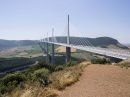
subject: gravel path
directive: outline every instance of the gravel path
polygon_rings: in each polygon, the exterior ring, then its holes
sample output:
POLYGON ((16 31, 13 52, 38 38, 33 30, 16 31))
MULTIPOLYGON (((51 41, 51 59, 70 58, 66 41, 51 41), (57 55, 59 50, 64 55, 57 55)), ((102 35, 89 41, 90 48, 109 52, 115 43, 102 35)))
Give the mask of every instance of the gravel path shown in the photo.
POLYGON ((129 69, 121 68, 117 66, 109 65, 90 65, 84 69, 86 70, 84 71, 82 76, 80 77, 80 81, 79 81, 73 85, 69 87, 68 87, 61 93, 60 97, 130 97, 130 67, 129 69))

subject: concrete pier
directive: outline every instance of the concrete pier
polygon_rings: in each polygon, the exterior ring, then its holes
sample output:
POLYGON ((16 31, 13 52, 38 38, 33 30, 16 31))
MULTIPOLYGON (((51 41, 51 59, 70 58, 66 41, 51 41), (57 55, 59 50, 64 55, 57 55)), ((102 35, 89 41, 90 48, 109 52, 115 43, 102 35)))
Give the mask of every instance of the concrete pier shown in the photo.
POLYGON ((66 63, 70 62, 71 60, 71 48, 70 47, 66 47, 66 63))
POLYGON ((50 62, 49 49, 49 45, 50 44, 46 43, 46 63, 49 64, 50 62))

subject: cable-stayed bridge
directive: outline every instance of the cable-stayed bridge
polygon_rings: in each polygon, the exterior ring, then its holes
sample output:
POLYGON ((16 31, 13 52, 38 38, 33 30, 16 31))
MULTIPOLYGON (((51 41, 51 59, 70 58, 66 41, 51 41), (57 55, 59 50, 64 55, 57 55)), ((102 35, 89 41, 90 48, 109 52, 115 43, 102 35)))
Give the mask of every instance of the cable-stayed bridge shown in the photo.
MULTIPOLYGON (((46 52, 48 56, 48 44, 52 44, 53 53, 54 55, 54 45, 58 45, 66 47, 66 55, 67 57, 66 58, 68 62, 70 60, 71 52, 71 48, 73 48, 89 52, 105 56, 116 58, 124 60, 129 59, 130 59, 130 51, 128 50, 117 49, 113 49, 107 48, 97 47, 92 44, 91 43, 91 42, 84 38, 76 38, 76 40, 73 40, 72 35, 70 38, 69 23, 69 14, 68 17, 68 27, 67 36, 64 37, 67 39, 58 39, 58 37, 55 37, 53 34, 53 30, 52 33, 52 37, 48 37, 48 36, 41 40, 42 41, 40 42, 45 44, 47 48, 43 50, 46 51, 46 52)), ((53 55, 52 55, 53 57, 55 56, 53 55)))
POLYGON ((113 49, 107 48, 95 47, 90 43, 88 42, 90 41, 80 40, 80 39, 72 43, 70 41, 70 44, 69 44, 64 41, 57 41, 55 37, 55 41, 52 41, 52 39, 45 40, 47 39, 41 41, 41 42, 45 42, 46 43, 58 45, 68 47, 77 49, 93 53, 102 55, 116 58, 123 59, 123 60, 128 59, 130 58, 130 51, 128 50, 113 49))

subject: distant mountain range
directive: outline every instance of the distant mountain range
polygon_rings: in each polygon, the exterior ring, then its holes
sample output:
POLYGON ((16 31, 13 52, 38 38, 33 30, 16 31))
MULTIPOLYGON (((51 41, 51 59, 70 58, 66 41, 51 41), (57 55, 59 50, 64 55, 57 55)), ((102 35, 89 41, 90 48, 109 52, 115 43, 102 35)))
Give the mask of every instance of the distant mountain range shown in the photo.
MULTIPOLYGON (((108 37, 103 37, 93 38, 79 37, 71 37, 70 39, 71 43, 75 43, 76 40, 78 45, 78 43, 81 43, 77 41, 84 41, 82 40, 86 41, 87 45, 88 44, 95 46, 107 48, 116 48, 127 49, 129 48, 125 46, 120 43, 115 39, 108 37), (88 41, 90 42, 87 43, 87 41, 88 41)), ((27 46, 36 44, 36 40, 4 40, 0 39, 0 50, 5 49, 6 49, 19 46, 27 46)), ((56 37, 57 39, 57 41, 66 41, 66 37, 56 37)), ((85 42, 83 43, 84 45, 85 43, 85 42)))
MULTIPOLYGON (((103 37, 93 38, 79 37, 71 37, 70 40, 72 44, 76 42, 77 41, 76 45, 77 44, 80 44, 82 40, 82 44, 88 45, 88 44, 93 46, 107 48, 113 48, 117 49, 115 48, 122 49, 128 49, 128 47, 118 42, 118 40, 108 37, 103 37)), ((66 37, 56 37, 57 41, 66 41, 67 40, 66 37)))
POLYGON ((21 46, 27 46, 31 45, 36 44, 34 40, 6 40, 0 39, 0 50, 5 49, 16 47, 21 46))
POLYGON ((124 45, 127 46, 130 50, 130 43, 126 44, 124 45))
POLYGON ((126 43, 128 44, 124 44, 125 46, 130 47, 130 43, 126 43))

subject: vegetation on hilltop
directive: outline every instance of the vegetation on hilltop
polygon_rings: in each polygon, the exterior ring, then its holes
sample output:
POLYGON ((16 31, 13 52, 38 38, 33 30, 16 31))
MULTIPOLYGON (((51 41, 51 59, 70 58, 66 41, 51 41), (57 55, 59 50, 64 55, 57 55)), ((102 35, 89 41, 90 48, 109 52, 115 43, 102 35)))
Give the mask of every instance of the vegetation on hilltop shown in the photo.
MULTIPOLYGON (((68 86, 71 85, 77 81, 78 81, 85 67, 91 63, 85 62, 85 64, 80 60, 77 59, 77 61, 73 59, 70 63, 62 65, 47 65, 44 63, 40 63, 37 65, 31 67, 26 70, 9 74, 1 78, 0 79, 0 95, 3 97, 58 97, 59 92, 64 89, 68 86)), ((96 61, 96 64, 104 64, 109 63, 109 61, 103 58, 97 58, 95 59, 94 60, 94 64, 96 61)), ((124 62, 118 63, 118 66, 129 67, 130 63, 130 62, 126 61, 124 62)))

